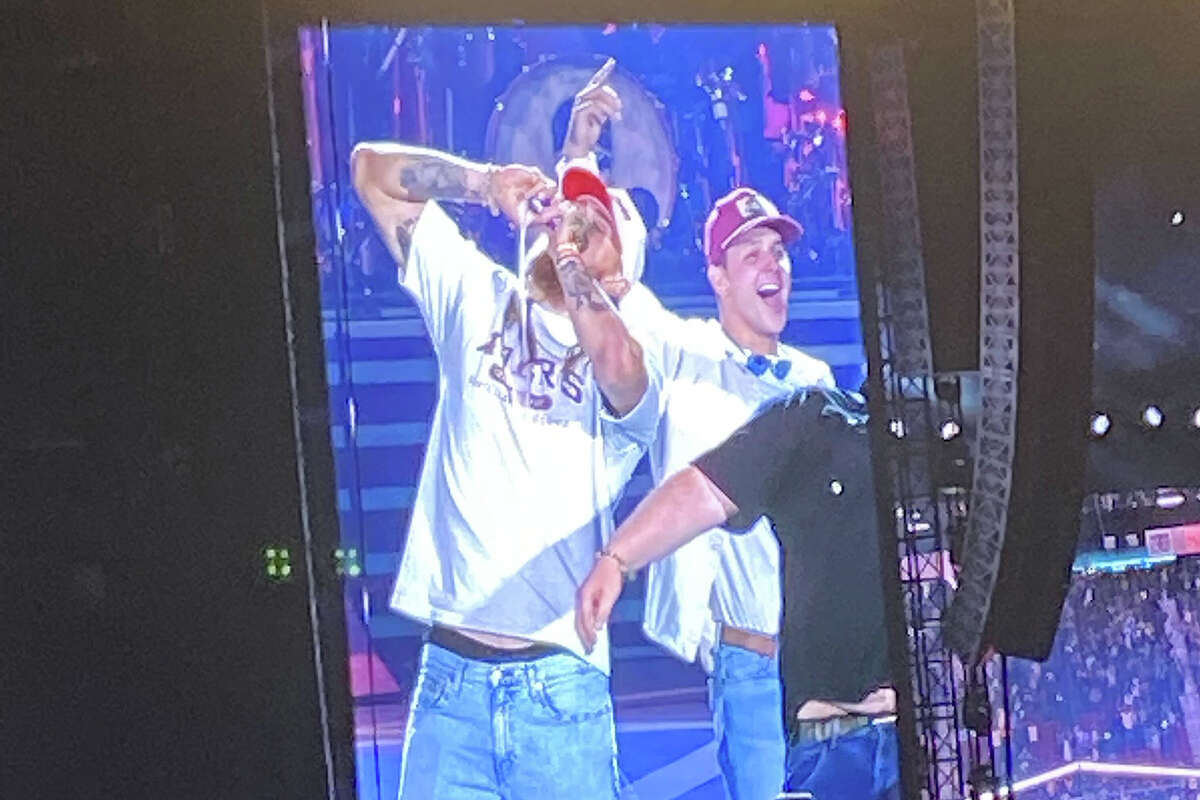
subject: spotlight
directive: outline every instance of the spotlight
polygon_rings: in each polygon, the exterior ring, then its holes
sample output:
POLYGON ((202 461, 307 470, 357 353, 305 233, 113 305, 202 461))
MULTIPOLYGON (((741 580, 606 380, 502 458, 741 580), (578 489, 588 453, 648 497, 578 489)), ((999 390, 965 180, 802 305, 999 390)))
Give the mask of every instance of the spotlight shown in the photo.
POLYGON ((829 491, 836 496, 840 496, 844 491, 844 486, 839 480, 832 480, 829 485, 829 491))
POLYGON ((889 431, 897 438, 903 438, 905 435, 905 426, 903 421, 898 419, 894 419, 889 422, 889 431))
POLYGON ((1186 497, 1183 492, 1176 489, 1167 489, 1161 488, 1156 491, 1155 505, 1159 508, 1164 509, 1171 509, 1179 507, 1186 501, 1186 497))
POLYGON ((1177 227, 1183 224, 1185 220, 1185 216, 1182 210, 1175 210, 1172 214, 1170 220, 1170 224, 1175 227, 1177 227))
POLYGON ((1191 423, 1194 428, 1200 429, 1200 407, 1198 407, 1193 414, 1191 423))
POLYGON ((1147 427, 1154 428, 1159 428, 1163 423, 1163 413, 1160 408, 1154 405, 1148 405, 1144 410, 1142 416, 1142 421, 1147 427))
POLYGON ((943 440, 948 441, 958 436, 961 432, 961 427, 957 421, 951 419, 943 422, 940 428, 940 435, 943 440))
POLYGON ((1105 436, 1111 427, 1111 418, 1106 414, 1101 412, 1093 415, 1091 422, 1090 428, 1093 435, 1098 438, 1105 436))

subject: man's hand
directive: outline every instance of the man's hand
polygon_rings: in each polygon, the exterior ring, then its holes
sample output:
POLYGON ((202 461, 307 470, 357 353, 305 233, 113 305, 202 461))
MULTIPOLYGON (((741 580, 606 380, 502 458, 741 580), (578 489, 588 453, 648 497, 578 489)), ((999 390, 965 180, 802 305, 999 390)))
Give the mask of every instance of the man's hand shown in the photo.
POLYGON ((553 196, 556 188, 554 183, 537 168, 514 164, 502 167, 493 172, 490 177, 488 193, 488 202, 497 208, 515 225, 520 225, 522 213, 531 199, 536 198, 547 200, 553 196))
MULTIPOLYGON (((629 291, 630 285, 623 273, 623 266, 613 222, 598 200, 585 196, 576 201, 561 201, 556 209, 557 215, 552 227, 552 246, 571 245, 577 250, 585 273, 586 281, 574 280, 584 289, 591 291, 592 279, 599 283, 601 289, 614 300, 619 300, 629 291)), ((568 276, 563 274, 564 262, 560 258, 555 262, 565 291, 568 287, 568 276)))
POLYGON ((609 119, 620 119, 622 104, 617 92, 607 82, 615 66, 615 59, 610 58, 592 77, 587 84, 575 97, 563 147, 563 156, 569 159, 584 157, 594 150, 604 126, 609 119))
POLYGON ((575 627, 587 653, 590 653, 596 644, 598 634, 607 624, 613 608, 621 592, 624 579, 617 562, 613 558, 603 557, 598 559, 589 575, 577 592, 576 614, 575 627))

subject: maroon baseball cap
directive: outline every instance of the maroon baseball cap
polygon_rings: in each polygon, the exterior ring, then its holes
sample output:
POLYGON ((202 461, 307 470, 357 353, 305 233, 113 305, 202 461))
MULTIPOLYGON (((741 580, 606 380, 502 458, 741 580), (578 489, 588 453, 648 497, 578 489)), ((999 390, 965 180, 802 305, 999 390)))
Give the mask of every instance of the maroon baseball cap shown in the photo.
POLYGON ((615 240, 619 246, 620 240, 617 228, 613 202, 605 184, 596 174, 587 169, 579 167, 572 167, 565 170, 562 177, 561 187, 564 198, 573 201, 584 196, 589 196, 598 200, 608 213, 608 221, 615 240))
POLYGON ((776 206, 760 193, 747 187, 740 187, 725 195, 716 202, 706 221, 704 233, 704 246, 708 264, 722 264, 724 252, 733 240, 742 233, 760 226, 767 226, 778 232, 785 244, 795 241, 803 232, 802 226, 791 217, 781 214, 776 206))

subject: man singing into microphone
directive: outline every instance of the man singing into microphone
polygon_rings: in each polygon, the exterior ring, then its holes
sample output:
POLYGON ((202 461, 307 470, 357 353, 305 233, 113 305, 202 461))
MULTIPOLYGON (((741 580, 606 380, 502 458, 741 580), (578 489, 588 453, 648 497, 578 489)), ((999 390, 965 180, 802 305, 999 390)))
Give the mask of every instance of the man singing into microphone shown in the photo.
POLYGON ((392 602, 393 609, 430 625, 409 713, 399 793, 401 800, 492 800, 539 797, 614 800, 618 791, 606 640, 585 652, 573 628, 574 593, 612 531, 611 507, 652 435, 658 416, 659 374, 628 331, 617 308, 634 277, 626 267, 642 246, 599 179, 587 171, 567 170, 556 197, 527 233, 538 244, 515 275, 478 252, 435 201, 468 201, 498 207, 517 224, 530 221, 529 201, 547 199, 553 185, 534 169, 474 164, 437 152, 391 143, 361 143, 352 162, 355 187, 399 266, 401 284, 411 294, 425 321, 439 362, 439 397, 392 602))

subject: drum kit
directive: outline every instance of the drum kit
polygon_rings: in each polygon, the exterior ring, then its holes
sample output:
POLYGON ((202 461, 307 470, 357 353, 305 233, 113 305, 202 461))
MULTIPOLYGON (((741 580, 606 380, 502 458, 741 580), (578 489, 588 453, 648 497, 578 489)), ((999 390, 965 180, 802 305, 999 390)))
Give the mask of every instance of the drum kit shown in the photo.
MULTIPOLYGON (((661 30, 645 29, 637 40, 638 63, 619 63, 609 80, 624 104, 621 119, 613 120, 597 148, 600 164, 610 185, 628 190, 649 229, 649 248, 693 267, 700 253, 703 224, 713 200, 735 186, 764 181, 763 167, 778 172, 767 180, 787 193, 779 204, 803 222, 814 246, 802 245, 814 261, 823 254, 820 239, 849 238, 849 188, 845 178, 844 121, 836 102, 814 103, 810 75, 791 75, 774 83, 788 95, 781 101, 773 87, 766 43, 756 49, 762 75, 737 74, 718 53, 677 53, 661 30), (645 53, 664 48, 659 58, 645 53), (761 136, 767 146, 750 141, 761 136)), ((605 59, 591 53, 608 47, 615 25, 596 30, 535 28, 407 28, 392 30, 376 76, 394 86, 392 131, 405 140, 455 152, 472 152, 494 162, 531 164, 553 176, 571 100, 605 59), (491 99, 489 108, 478 104, 481 89, 491 99)), ((797 60, 795 52, 783 51, 784 64, 797 60)))

